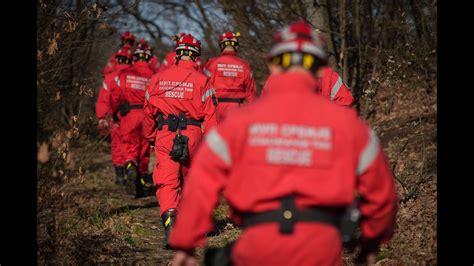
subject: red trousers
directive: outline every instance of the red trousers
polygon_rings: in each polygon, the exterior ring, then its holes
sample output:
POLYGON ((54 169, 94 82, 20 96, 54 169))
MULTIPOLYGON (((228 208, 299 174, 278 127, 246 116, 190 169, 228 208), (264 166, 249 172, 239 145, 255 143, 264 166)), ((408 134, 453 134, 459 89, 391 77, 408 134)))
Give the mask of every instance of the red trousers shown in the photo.
POLYGON ((150 149, 149 144, 145 138, 143 134, 142 127, 142 123, 144 116, 143 109, 132 109, 128 114, 121 118, 120 123, 120 131, 122 138, 122 144, 125 162, 131 161, 135 162, 138 166, 139 170, 141 174, 148 174, 148 169, 150 157, 150 149))
POLYGON ((342 248, 341 241, 338 230, 334 226, 319 223, 307 222, 300 222, 295 225, 293 233, 288 235, 280 234, 278 223, 257 225, 245 229, 234 247, 232 254, 232 258, 236 266, 243 265, 249 266, 256 265, 273 265, 277 266, 282 265, 288 266, 297 265, 316 265, 327 266, 342 265, 342 248))
POLYGON ((121 137, 120 130, 118 126, 114 126, 113 122, 113 118, 109 120, 110 131, 111 145, 112 161, 114 166, 124 166, 125 162, 124 154, 123 154, 121 141, 122 143, 121 137))
MULTIPOLYGON (((189 169, 189 163, 183 163, 180 167, 180 163, 176 162, 171 159, 169 154, 173 144, 173 140, 177 133, 177 132, 168 131, 165 125, 163 130, 157 131, 155 145, 156 162, 153 173, 153 178, 154 182, 157 187, 156 195, 160 208, 160 216, 168 210, 173 208, 176 209, 179 203, 182 183, 180 176, 185 177, 189 169)), ((182 130, 181 134, 189 137, 188 147, 191 159, 202 137, 201 128, 194 126, 188 126, 186 130, 182 130)))

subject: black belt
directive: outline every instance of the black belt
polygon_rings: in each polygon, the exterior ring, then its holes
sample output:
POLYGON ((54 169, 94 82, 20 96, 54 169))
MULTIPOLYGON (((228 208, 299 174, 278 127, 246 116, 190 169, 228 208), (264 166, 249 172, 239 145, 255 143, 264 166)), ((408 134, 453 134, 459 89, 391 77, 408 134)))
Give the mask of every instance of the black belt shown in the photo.
POLYGON ((341 223, 341 220, 344 210, 339 208, 324 208, 304 209, 302 210, 296 209, 294 197, 292 196, 281 198, 281 208, 277 210, 268 211, 260 213, 250 214, 244 214, 244 227, 252 226, 264 223, 269 223, 278 222, 280 225, 280 233, 285 234, 292 234, 294 223, 299 221, 316 222, 329 224, 339 228, 341 223))
POLYGON ((142 104, 138 104, 134 105, 129 105, 129 108, 132 109, 140 109, 144 108, 144 105, 142 104))
POLYGON ((218 100, 218 102, 233 102, 242 104, 243 103, 245 99, 243 98, 217 98, 218 100))
POLYGON ((157 121, 157 126, 158 130, 162 130, 164 125, 167 125, 169 131, 174 131, 174 132, 178 129, 186 129, 187 125, 198 126, 196 127, 201 127, 202 121, 196 120, 191 118, 187 118, 184 113, 180 113, 180 115, 178 116, 171 114, 165 119, 163 113, 158 113, 156 121, 157 121))

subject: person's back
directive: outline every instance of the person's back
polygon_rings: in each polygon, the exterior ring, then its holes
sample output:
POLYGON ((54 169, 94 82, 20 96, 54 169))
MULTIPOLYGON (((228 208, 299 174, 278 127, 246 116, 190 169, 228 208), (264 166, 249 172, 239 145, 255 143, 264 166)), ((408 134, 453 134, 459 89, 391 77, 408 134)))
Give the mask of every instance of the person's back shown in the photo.
POLYGON ((354 99, 348 87, 344 83, 338 73, 328 66, 321 68, 319 77, 321 86, 319 91, 325 98, 329 99, 337 104, 342 106, 346 106, 350 107, 354 103, 354 99))
POLYGON ((218 121, 224 120, 228 111, 233 108, 240 106, 243 103, 252 102, 255 98, 255 94, 256 88, 254 80, 252 76, 252 69, 247 61, 237 56, 237 52, 239 45, 238 38, 239 34, 235 34, 231 32, 225 32, 220 38, 219 43, 221 50, 220 56, 209 59, 203 71, 206 75, 210 77, 211 86, 216 90, 216 95, 218 99, 217 113, 218 117, 218 121))
POLYGON ((142 126, 144 115, 145 92, 150 83, 153 72, 149 65, 149 61, 151 57, 151 52, 148 47, 142 49, 140 47, 135 49, 133 66, 120 72, 116 80, 116 85, 111 91, 111 104, 112 114, 120 113, 120 130, 124 151, 126 175, 127 179, 126 186, 127 193, 134 194, 136 198, 143 196, 142 181, 144 182, 143 177, 148 174, 149 156, 149 145, 142 131, 142 126))
MULTIPOLYGON (((342 252, 340 220, 346 208, 354 202, 358 192, 363 200, 359 202, 359 210, 364 218, 361 224, 362 241, 370 248, 369 253, 392 236, 397 203, 393 177, 378 139, 368 126, 359 120, 354 110, 337 106, 314 92, 320 85, 314 75, 318 65, 314 61, 324 59, 316 38, 309 34, 311 28, 302 22, 293 24, 289 29, 300 33, 297 41, 306 45, 298 46, 293 53, 304 53, 317 58, 309 59, 308 63, 281 68, 277 63, 270 70, 275 73, 268 85, 269 89, 267 97, 229 113, 233 120, 226 120, 209 132, 197 153, 184 188, 183 197, 170 243, 174 248, 187 252, 177 252, 174 262, 178 265, 189 258, 189 253, 204 242, 205 233, 212 228, 212 208, 218 203, 221 190, 228 202, 234 222, 245 227, 243 232, 233 248, 231 257, 234 265, 340 265, 342 252)), ((270 53, 274 57, 281 55, 270 53)))
POLYGON ((160 208, 160 213, 165 231, 165 248, 168 248, 168 237, 174 225, 175 212, 179 203, 181 192, 181 187, 186 177, 189 166, 204 132, 216 124, 215 109, 216 103, 214 89, 210 88, 207 76, 199 72, 196 59, 200 54, 200 42, 190 34, 184 34, 177 40, 175 49, 176 63, 154 75, 146 93, 145 110, 143 129, 146 139, 154 148, 156 156, 156 162, 152 177, 157 188, 156 195, 160 208))
POLYGON ((124 167, 125 161, 124 154, 122 149, 121 136, 118 124, 118 118, 113 116, 113 112, 111 110, 110 100, 111 96, 110 93, 116 85, 116 79, 119 72, 130 67, 131 57, 131 52, 127 45, 123 48, 118 50, 115 54, 114 63, 116 63, 115 70, 105 75, 104 80, 100 89, 96 104, 96 116, 99 121, 99 129, 102 134, 106 134, 105 129, 110 128, 110 133, 112 160, 115 169, 116 177, 116 184, 125 184, 124 173, 124 167), (106 120, 107 113, 109 116, 109 121, 106 120))
POLYGON ((150 67, 148 62, 139 61, 134 63, 131 67, 120 72, 119 79, 119 83, 122 88, 120 97, 125 100, 130 104, 143 104, 145 99, 145 91, 149 84, 154 72, 150 67))
POLYGON ((151 102, 165 115, 173 114, 177 115, 181 112, 183 112, 189 117, 198 120, 202 120, 205 115, 204 110, 202 107, 202 93, 204 92, 205 86, 208 86, 208 78, 203 74, 198 71, 198 67, 196 63, 192 61, 179 60, 178 65, 174 64, 154 75, 151 84, 149 92, 150 96, 157 95, 158 97, 151 102))

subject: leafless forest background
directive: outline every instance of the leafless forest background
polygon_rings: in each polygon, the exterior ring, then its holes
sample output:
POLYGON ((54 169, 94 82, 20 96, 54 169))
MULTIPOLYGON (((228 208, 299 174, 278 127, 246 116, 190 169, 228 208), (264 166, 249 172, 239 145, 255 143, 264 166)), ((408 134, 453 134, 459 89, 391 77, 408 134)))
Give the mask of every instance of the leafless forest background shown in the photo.
MULTIPOLYGON (((37 170, 38 214, 38 262, 86 262, 121 261, 121 256, 107 251, 110 245, 134 245, 125 234, 131 233, 113 229, 121 222, 119 214, 106 216, 101 220, 90 220, 91 211, 85 207, 83 194, 77 192, 78 186, 98 190, 97 186, 87 187, 99 176, 97 168, 92 167, 94 158, 108 150, 107 139, 97 134, 94 106, 102 79, 101 70, 109 56, 119 48, 119 36, 122 31, 129 30, 138 36, 148 38, 160 60, 172 49, 170 38, 175 33, 193 31, 203 42, 203 59, 218 56, 218 35, 227 30, 240 31, 241 48, 239 54, 251 63, 259 91, 268 74, 264 58, 274 32, 290 22, 303 18, 327 35, 331 66, 338 71, 356 98, 356 107, 362 117, 368 121, 379 134, 396 177, 400 198, 400 210, 396 234, 392 242, 383 248, 378 259, 380 263, 436 263, 436 156, 437 0, 278 0, 270 1, 242 0, 238 1, 200 0, 185 1, 149 0, 122 1, 114 0, 86 0, 54 1, 38 0, 37 5, 37 131, 38 161, 37 170), (92 228, 89 233, 97 237, 103 232, 120 237, 112 241, 95 242, 97 254, 81 248, 78 231, 82 226, 92 228)), ((98 203, 93 212, 105 212, 98 203)), ((140 234, 135 232, 131 237, 139 238, 140 234)))

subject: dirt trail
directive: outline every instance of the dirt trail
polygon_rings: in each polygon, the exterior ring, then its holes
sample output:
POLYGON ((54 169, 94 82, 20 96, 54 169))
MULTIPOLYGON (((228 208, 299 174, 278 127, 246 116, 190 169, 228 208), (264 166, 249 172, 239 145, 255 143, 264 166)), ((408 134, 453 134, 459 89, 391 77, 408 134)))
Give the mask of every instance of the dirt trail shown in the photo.
MULTIPOLYGON (((58 246, 52 259, 54 261, 81 263, 116 262, 128 264, 139 263, 158 265, 166 265, 172 257, 172 251, 163 249, 163 230, 159 210, 153 190, 147 189, 147 197, 136 199, 126 194, 123 186, 119 186, 114 183, 114 170, 110 160, 110 156, 105 149, 94 154, 88 162, 88 167, 83 182, 77 182, 63 191, 66 197, 63 201, 63 211, 56 213, 56 219, 59 225, 55 236, 58 246)), ((93 155, 87 153, 82 155, 91 156, 93 155)))
MULTIPOLYGON (((102 143, 94 149, 83 147, 77 149, 78 161, 87 167, 83 178, 76 178, 69 182, 62 192, 61 204, 53 207, 50 213, 53 217, 53 222, 46 226, 40 225, 38 229, 39 236, 38 243, 40 255, 38 261, 40 265, 51 262, 79 264, 100 263, 123 263, 127 265, 136 263, 148 265, 166 265, 172 260, 173 252, 163 248, 164 234, 153 185, 147 184, 145 189, 146 197, 135 199, 131 195, 127 195, 123 186, 116 185, 113 167, 111 161, 108 144, 102 143)), ((227 210, 224 205, 220 205, 215 213, 217 229, 209 239, 208 246, 212 247, 221 246, 237 237, 241 230, 227 223, 227 210)), ((202 262, 204 249, 197 249, 197 259, 202 262)), ((150 166, 154 163, 153 155, 150 166)))

